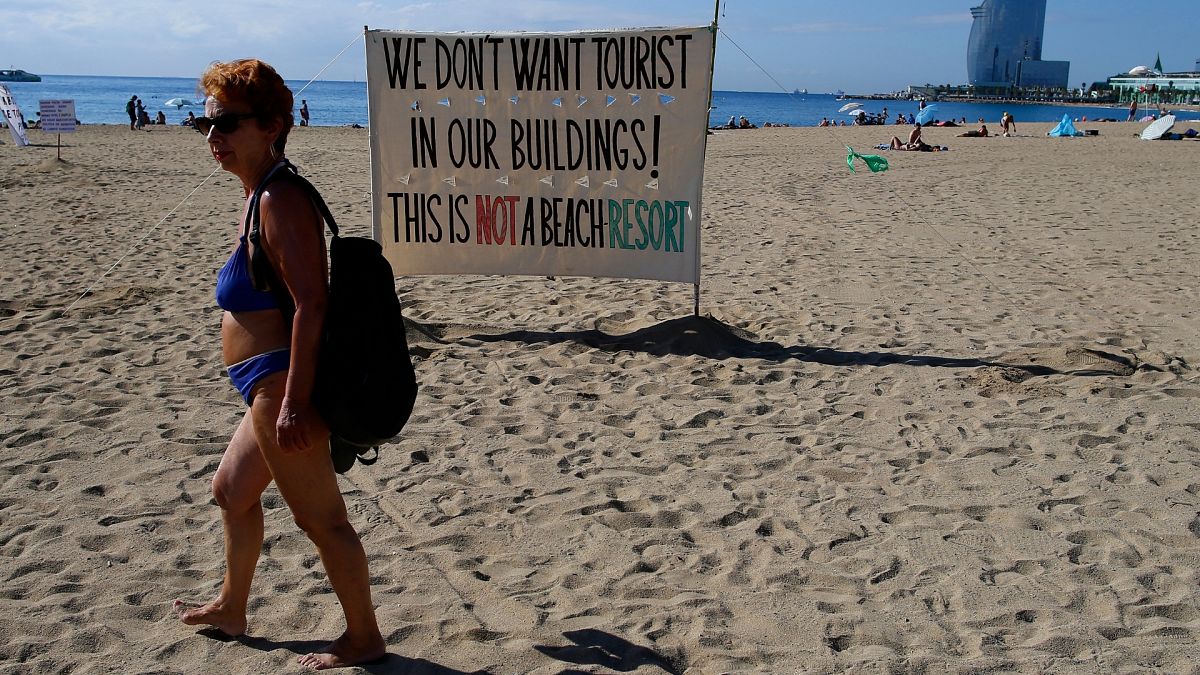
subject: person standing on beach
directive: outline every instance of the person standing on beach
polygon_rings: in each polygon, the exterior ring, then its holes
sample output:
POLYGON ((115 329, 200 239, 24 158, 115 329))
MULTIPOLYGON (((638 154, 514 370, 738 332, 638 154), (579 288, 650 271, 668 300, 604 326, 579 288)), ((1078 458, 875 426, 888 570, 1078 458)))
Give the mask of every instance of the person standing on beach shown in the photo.
POLYGON ((249 592, 264 536, 263 491, 273 480, 299 526, 314 544, 344 613, 347 630, 321 651, 300 656, 299 664, 320 670, 376 661, 387 653, 376 621, 365 549, 349 520, 330 457, 329 431, 311 401, 327 298, 327 271, 323 220, 304 189, 290 180, 268 181, 288 169, 283 154, 292 123, 293 96, 275 69, 256 58, 213 64, 201 75, 200 86, 208 96, 204 116, 196 118, 195 129, 205 135, 209 151, 222 168, 240 179, 246 197, 237 242, 227 263, 217 274, 216 300, 224 311, 221 327, 223 357, 231 380, 248 406, 213 477, 212 491, 224 524, 225 580, 216 599, 197 607, 175 600, 175 613, 186 625, 210 625, 233 637, 246 632, 249 592), (251 200, 260 186, 261 249, 247 241, 251 200), (274 290, 258 290, 251 277, 251 268, 278 285, 274 290), (294 308, 289 321, 281 304, 289 302, 294 308))
POLYGON ((301 126, 309 126, 309 111, 306 100, 302 100, 302 104, 300 108, 301 122, 301 126))
POLYGON ((1137 107, 1138 109, 1137 101, 1136 99, 1132 100, 1129 108, 1129 112, 1128 116, 1127 121, 1135 121, 1136 119, 1137 107))
POLYGON ((1016 129, 1015 120, 1011 114, 1006 111, 1002 113, 1001 123, 1000 123, 1002 128, 1003 136, 1008 137, 1016 134, 1016 129))
POLYGON ((136 130, 137 115, 136 108, 138 101, 137 95, 133 95, 126 105, 126 110, 130 120, 130 130, 136 130))

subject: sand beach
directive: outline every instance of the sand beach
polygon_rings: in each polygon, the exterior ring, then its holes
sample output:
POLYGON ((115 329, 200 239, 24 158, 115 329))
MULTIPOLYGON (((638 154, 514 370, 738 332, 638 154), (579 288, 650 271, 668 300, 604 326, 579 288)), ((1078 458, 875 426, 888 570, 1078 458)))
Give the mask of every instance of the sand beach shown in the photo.
MULTIPOLYGON (((1047 139, 1052 124, 1020 124, 1020 138, 956 138, 964 129, 926 129, 925 140, 952 148, 940 153, 886 152, 891 171, 849 173, 843 143, 863 152, 907 127, 785 128, 717 133, 709 137, 704 192, 702 317, 693 317, 691 286, 632 280, 526 277, 398 277, 421 393, 403 438, 341 479, 348 508, 367 550, 388 660, 353 672, 392 673, 875 673, 1195 673, 1200 660, 1200 223, 1196 178, 1200 142, 1140 142, 1136 123, 1081 124, 1099 137, 1047 139)), ((245 405, 223 375, 213 283, 234 238, 242 190, 234 177, 220 171, 152 231, 216 167, 196 133, 176 126, 139 133, 101 124, 64 137, 60 162, 51 135, 31 130, 32 148, 0 147, 0 673, 301 673, 294 660, 342 632, 341 612, 314 550, 273 488, 265 494, 266 537, 251 602, 249 636, 233 640, 180 623, 170 610, 173 599, 209 599, 222 582, 221 523, 209 483, 245 405), (137 248, 68 312, 63 311, 140 240, 137 248)), ((315 183, 350 234, 368 233, 370 178, 366 129, 310 127, 293 131, 288 154, 315 183)))

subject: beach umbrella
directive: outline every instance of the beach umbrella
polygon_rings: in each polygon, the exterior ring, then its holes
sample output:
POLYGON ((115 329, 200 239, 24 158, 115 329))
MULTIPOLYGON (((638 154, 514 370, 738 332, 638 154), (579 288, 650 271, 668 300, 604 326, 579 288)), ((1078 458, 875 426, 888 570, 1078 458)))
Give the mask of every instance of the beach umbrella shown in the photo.
POLYGON ((1157 140, 1161 138, 1171 130, 1176 121, 1175 115, 1167 115, 1153 122, 1143 130, 1140 136, 1143 140, 1157 140))
POLYGON ((844 112, 855 110, 862 107, 862 103, 848 103, 841 107, 838 111, 839 113, 844 112))
POLYGON ((855 117, 861 114, 866 114, 866 111, 860 110, 850 110, 852 111, 847 111, 847 114, 853 117, 855 117))
POLYGON ((938 108, 936 104, 926 105, 924 109, 920 110, 916 116, 916 121, 924 125, 930 123, 934 118, 934 114, 938 108))

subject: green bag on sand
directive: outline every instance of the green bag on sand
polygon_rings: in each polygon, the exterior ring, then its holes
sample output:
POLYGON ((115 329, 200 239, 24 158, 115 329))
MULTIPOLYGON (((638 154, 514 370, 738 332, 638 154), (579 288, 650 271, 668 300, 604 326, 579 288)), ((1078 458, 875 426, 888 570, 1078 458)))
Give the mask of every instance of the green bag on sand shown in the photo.
POLYGON ((887 159, 881 156, 875 155, 864 155, 857 153, 851 148, 847 146, 849 153, 847 157, 847 162, 851 171, 855 173, 854 160, 856 158, 863 160, 867 165, 871 172, 875 172, 886 171, 889 167, 887 159))

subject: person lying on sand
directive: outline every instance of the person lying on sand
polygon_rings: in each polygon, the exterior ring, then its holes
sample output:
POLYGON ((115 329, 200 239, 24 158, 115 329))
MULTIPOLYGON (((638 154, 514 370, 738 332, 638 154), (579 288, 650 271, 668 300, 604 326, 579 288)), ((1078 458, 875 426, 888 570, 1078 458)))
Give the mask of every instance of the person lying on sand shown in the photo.
POLYGON ((907 142, 902 142, 898 137, 893 136, 890 142, 890 148, 897 150, 910 150, 914 151, 921 150, 928 145, 921 139, 922 128, 922 124, 918 122, 914 125, 907 142))
POLYGON ((980 127, 976 130, 968 131, 958 135, 960 137, 989 137, 989 132, 983 118, 979 118, 980 127))

